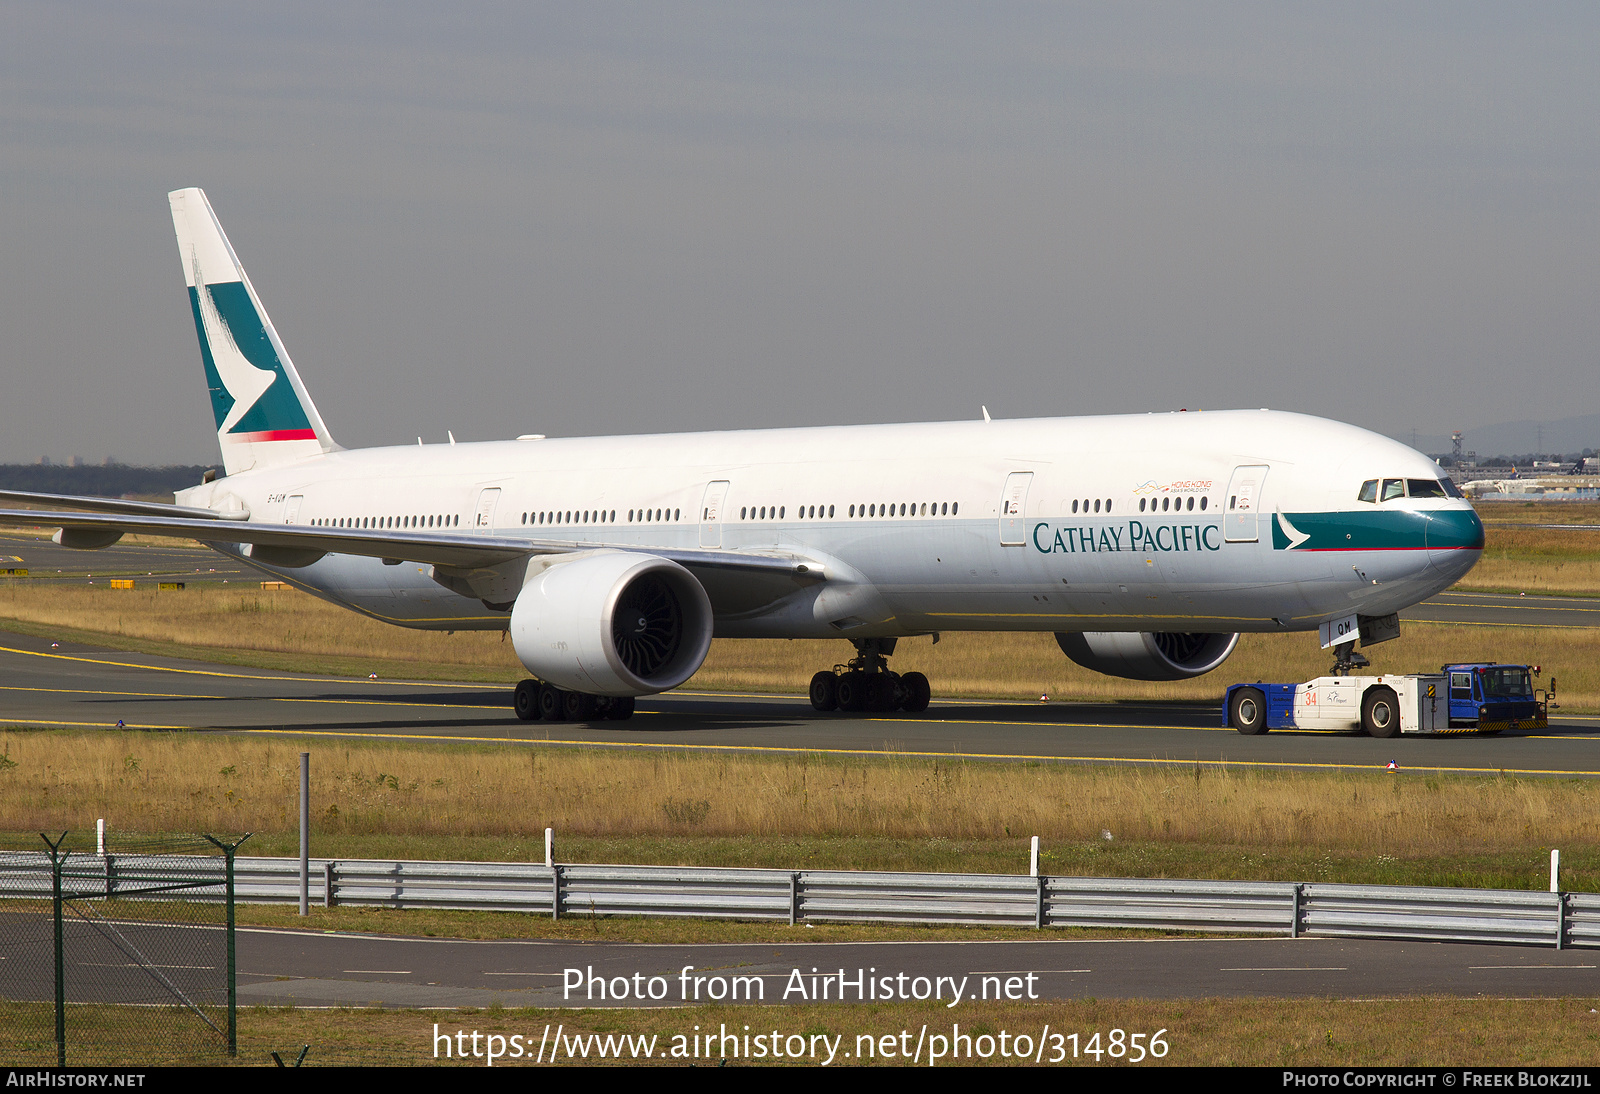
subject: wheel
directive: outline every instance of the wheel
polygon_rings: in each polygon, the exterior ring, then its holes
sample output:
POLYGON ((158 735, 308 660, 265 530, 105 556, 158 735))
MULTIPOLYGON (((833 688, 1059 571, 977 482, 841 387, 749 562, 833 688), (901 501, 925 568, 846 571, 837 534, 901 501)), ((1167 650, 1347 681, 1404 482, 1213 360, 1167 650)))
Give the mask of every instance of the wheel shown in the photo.
POLYGON ((533 680, 523 680, 517 686, 514 693, 513 706, 517 717, 524 721, 531 721, 540 719, 540 707, 539 702, 540 684, 533 680))
POLYGON ((837 678, 837 694, 838 708, 847 711, 858 712, 866 709, 869 694, 866 685, 866 676, 857 672, 849 672, 837 678))
POLYGON ((596 697, 585 693, 573 692, 566 692, 563 697, 563 712, 565 720, 573 722, 586 722, 594 720, 597 710, 596 697))
POLYGON ((821 712, 832 711, 840 705, 838 684, 839 678, 834 672, 823 671, 815 674, 810 683, 810 701, 815 710, 821 712))
POLYGON ((609 720, 627 720, 633 716, 635 707, 635 698, 630 696, 610 699, 603 716, 609 720))
POLYGON ((1363 730, 1373 738, 1391 738, 1398 735, 1400 728, 1399 712, 1395 693, 1387 687, 1372 687, 1365 693, 1362 703, 1361 722, 1363 730))
POLYGON ((866 709, 876 713, 886 713, 896 710, 899 704, 899 681, 898 674, 885 672, 867 676, 865 683, 865 689, 867 693, 866 709))
POLYGON ((931 698, 931 686, 926 676, 919 672, 911 672, 902 676, 901 680, 905 693, 902 709, 907 712, 914 713, 926 711, 931 698))
POLYGON ((541 719, 551 721, 560 721, 564 719, 563 691, 549 684, 544 684, 539 688, 538 697, 538 704, 541 719))
POLYGON ((1241 733, 1248 735, 1264 735, 1269 729, 1266 716, 1266 703, 1264 694, 1257 688, 1240 688, 1234 692, 1229 705, 1229 724, 1241 733))

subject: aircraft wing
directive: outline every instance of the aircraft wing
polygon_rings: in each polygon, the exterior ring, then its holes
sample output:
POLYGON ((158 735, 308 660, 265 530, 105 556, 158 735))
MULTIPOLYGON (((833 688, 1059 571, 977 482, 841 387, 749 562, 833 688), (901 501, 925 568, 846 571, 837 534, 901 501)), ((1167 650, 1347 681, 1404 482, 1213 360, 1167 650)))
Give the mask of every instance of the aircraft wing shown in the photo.
POLYGON ((219 521, 246 521, 250 515, 247 510, 222 511, 164 503, 105 497, 64 495, 7 490, 0 490, 0 501, 49 506, 58 506, 102 512, 189 517, 197 519, 219 521))
MULTIPOLYGON (((501 536, 455 532, 334 528, 216 519, 168 512, 185 508, 147 503, 124 503, 154 507, 158 512, 77 513, 58 510, 0 509, 0 525, 58 527, 57 543, 89 549, 109 546, 128 533, 177 537, 211 543, 251 544, 250 558, 269 565, 296 567, 312 564, 324 554, 337 553, 399 560, 465 570, 489 568, 532 555, 574 553, 609 548, 668 558, 694 571, 709 570, 760 577, 786 577, 801 584, 825 580, 824 570, 815 560, 785 553, 662 548, 635 544, 501 536)), ((115 499, 83 499, 107 502, 115 499)))

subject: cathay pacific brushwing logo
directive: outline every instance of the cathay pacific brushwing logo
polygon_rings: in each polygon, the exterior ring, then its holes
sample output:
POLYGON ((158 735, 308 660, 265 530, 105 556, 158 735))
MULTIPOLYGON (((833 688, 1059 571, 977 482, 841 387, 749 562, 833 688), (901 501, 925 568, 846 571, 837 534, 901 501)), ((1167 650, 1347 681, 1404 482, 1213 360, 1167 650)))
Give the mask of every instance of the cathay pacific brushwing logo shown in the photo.
POLYGON ((208 284, 196 256, 191 254, 195 316, 212 385, 212 397, 219 435, 246 441, 310 439, 315 437, 304 411, 293 392, 247 288, 238 280, 208 284))
POLYGON ((218 425, 219 433, 228 433, 254 405, 273 383, 275 375, 272 371, 258 368, 251 364, 239 348, 228 324, 219 311, 196 258, 191 259, 203 333, 218 377, 233 402, 218 425))
POLYGON ((1281 511, 1276 511, 1275 516, 1281 531, 1288 539, 1287 549, 1294 549, 1299 547, 1311 538, 1309 533, 1304 533, 1297 529, 1281 511))

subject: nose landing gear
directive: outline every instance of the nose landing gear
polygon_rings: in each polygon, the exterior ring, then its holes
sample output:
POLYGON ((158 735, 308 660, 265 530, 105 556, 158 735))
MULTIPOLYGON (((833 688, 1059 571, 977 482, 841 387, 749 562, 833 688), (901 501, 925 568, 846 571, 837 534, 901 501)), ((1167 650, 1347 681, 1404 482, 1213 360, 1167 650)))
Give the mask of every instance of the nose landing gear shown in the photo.
POLYGON ((919 672, 900 674, 888 669, 886 658, 893 653, 897 640, 893 638, 852 639, 859 655, 847 663, 815 674, 809 687, 812 706, 819 711, 843 710, 853 712, 867 711, 884 713, 900 710, 912 713, 925 711, 930 702, 931 688, 926 676, 919 672))
POLYGON ((1353 640, 1348 642, 1340 643, 1334 646, 1336 662, 1329 671, 1329 675, 1339 677, 1352 675, 1355 669, 1370 666, 1370 661, 1363 655, 1354 651, 1355 643, 1353 640))

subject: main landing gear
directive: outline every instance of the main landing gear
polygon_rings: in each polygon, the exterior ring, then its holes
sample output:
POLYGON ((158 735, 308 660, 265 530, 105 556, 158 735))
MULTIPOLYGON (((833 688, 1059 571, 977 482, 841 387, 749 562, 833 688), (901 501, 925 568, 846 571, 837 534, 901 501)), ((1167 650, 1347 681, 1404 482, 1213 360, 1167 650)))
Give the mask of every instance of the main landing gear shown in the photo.
POLYGON ((520 682, 515 689, 513 704, 517 717, 523 721, 586 722, 605 720, 623 720, 633 717, 635 701, 633 697, 617 697, 597 696, 564 690, 547 683, 529 679, 520 682))
POLYGON ((888 670, 886 658, 893 653, 897 640, 893 638, 852 639, 858 655, 845 665, 837 665, 830 671, 817 672, 809 685, 812 706, 819 711, 831 710, 885 712, 900 710, 913 713, 927 710, 931 693, 929 680, 920 672, 900 674, 888 670))

